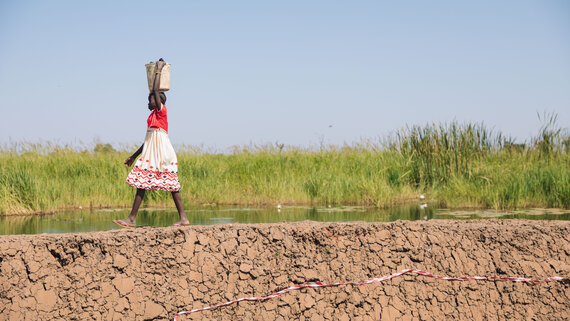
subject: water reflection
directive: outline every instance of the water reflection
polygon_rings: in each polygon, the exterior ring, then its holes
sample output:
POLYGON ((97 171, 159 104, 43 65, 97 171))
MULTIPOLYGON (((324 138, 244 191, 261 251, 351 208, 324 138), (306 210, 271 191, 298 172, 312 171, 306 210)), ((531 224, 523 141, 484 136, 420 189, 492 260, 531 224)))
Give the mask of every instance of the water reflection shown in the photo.
MULTIPOLYGON (((188 208, 187 215, 192 225, 204 225, 238 223, 265 223, 290 222, 307 220, 323 222, 343 222, 352 221, 383 222, 400 220, 427 220, 435 218, 446 219, 499 218, 553 220, 570 220, 570 211, 552 210, 530 210, 513 213, 505 213, 493 211, 455 211, 439 210, 432 207, 423 207, 416 204, 383 210, 365 207, 337 207, 333 208, 293 207, 284 207, 279 210, 275 208, 208 207, 188 208)), ((111 230, 119 228, 111 220, 127 217, 129 209, 120 209, 116 210, 104 209, 102 210, 83 210, 65 211, 52 215, 0 217, 0 235, 17 234, 61 233, 111 230)), ((137 226, 156 226, 160 227, 169 226, 178 220, 178 214, 174 208, 166 209, 145 209, 140 211, 137 220, 137 226)))

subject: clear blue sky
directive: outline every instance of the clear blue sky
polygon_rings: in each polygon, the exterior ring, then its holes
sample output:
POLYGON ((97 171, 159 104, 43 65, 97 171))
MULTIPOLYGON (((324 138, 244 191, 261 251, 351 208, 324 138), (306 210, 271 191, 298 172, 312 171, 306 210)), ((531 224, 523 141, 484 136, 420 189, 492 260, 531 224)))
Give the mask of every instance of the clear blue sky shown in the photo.
POLYGON ((338 144, 385 136, 402 126, 454 120, 486 123, 490 127, 523 141, 536 134, 540 125, 536 112, 557 112, 560 126, 568 127, 570 123, 570 1, 563 1, 192 1, 8 1, 0 1, 0 92, 4 98, 0 131, 0 142, 45 140, 71 144, 101 142, 136 144, 143 142, 148 114, 145 63, 163 56, 172 66, 172 89, 168 94, 170 137, 174 144, 202 145, 220 150, 232 145, 279 142, 294 145, 338 144))

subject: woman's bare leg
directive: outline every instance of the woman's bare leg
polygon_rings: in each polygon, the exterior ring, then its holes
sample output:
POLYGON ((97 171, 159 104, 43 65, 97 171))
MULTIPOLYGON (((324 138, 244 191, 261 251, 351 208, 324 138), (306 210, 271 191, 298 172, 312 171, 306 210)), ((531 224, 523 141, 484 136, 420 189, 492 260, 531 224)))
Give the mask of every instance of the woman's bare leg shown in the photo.
POLYGON ((122 221, 126 222, 131 225, 135 225, 137 213, 141 204, 145 194, 145 190, 143 189, 137 189, 137 190, 130 215, 125 219, 122 221))
POLYGON ((175 224, 185 225, 189 224, 189 221, 186 215, 183 205, 181 197, 179 191, 175 191, 177 192, 172 192, 172 197, 173 199, 179 214, 179 221, 174 224, 177 225, 175 224))

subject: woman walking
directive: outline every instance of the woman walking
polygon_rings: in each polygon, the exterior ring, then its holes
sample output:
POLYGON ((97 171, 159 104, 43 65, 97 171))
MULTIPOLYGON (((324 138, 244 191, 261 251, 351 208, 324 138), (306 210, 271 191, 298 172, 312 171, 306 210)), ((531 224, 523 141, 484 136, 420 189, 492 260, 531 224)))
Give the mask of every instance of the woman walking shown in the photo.
POLYGON ((137 189, 131 212, 127 218, 113 221, 117 225, 126 228, 134 227, 138 211, 146 190, 161 190, 170 191, 179 214, 179 221, 172 226, 184 226, 189 224, 184 210, 180 193, 180 185, 177 173, 178 164, 176 155, 168 137, 168 128, 166 103, 166 95, 159 91, 160 85, 161 72, 166 63, 161 58, 156 64, 156 73, 152 90, 148 97, 148 107, 151 113, 147 120, 147 130, 145 140, 139 149, 123 163, 127 166, 131 166, 135 161, 135 165, 127 176, 126 182, 137 189), (136 163, 135 159, 141 154, 136 163))

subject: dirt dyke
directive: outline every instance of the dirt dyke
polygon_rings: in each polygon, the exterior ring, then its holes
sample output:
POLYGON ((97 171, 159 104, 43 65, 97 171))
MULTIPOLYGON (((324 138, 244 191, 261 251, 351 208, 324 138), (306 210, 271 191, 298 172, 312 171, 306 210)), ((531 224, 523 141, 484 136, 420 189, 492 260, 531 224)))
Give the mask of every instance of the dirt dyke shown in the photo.
MULTIPOLYGON (((245 296, 263 296, 304 281, 356 281, 386 275, 407 268, 416 268, 446 276, 520 276, 538 278, 553 276, 570 276, 570 222, 498 220, 454 221, 427 221, 380 223, 322 223, 308 222, 252 225, 238 224, 176 228, 141 228, 92 233, 6 236, 0 237, 0 320, 171 320, 176 312, 223 302, 245 296)), ((382 283, 359 286, 346 286, 294 291, 264 302, 243 302, 214 310, 181 316, 180 320, 503 320, 567 320, 570 316, 570 282, 556 282, 534 285, 516 283, 479 281, 451 282, 414 275, 405 275, 382 283)))

